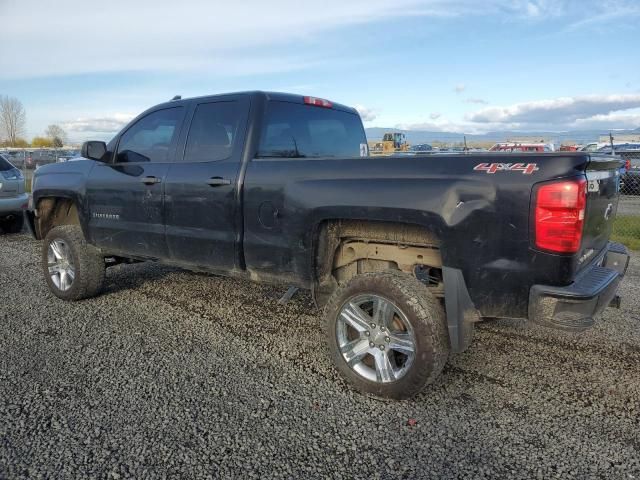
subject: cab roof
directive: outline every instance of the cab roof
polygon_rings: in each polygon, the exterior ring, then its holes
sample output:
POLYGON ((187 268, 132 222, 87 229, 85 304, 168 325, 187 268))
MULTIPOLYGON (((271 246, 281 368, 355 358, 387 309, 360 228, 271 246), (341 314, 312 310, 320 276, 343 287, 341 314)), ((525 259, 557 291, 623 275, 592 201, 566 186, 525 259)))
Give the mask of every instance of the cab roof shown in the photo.
MULTIPOLYGON (((182 104, 190 103, 195 100, 203 100, 214 99, 222 97, 239 96, 261 97, 268 101, 277 101, 304 104, 305 95, 295 94, 280 92, 250 91, 242 91, 238 92, 233 92, 185 98, 181 98, 176 100, 171 100, 155 106, 153 108, 160 106, 182 104)), ((356 109, 339 103, 334 102, 329 99, 331 103, 331 108, 355 114, 359 114, 356 109)))

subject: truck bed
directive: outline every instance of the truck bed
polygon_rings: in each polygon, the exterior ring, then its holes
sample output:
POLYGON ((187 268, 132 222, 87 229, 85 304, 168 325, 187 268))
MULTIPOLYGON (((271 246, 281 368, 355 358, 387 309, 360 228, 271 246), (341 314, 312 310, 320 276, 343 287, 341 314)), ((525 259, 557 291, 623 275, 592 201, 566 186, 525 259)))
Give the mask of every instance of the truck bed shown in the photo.
POLYGON ((313 243, 319 225, 334 218, 415 224, 436 235, 439 241, 443 264, 462 271, 472 299, 485 317, 526 317, 529 290, 533 284, 567 285, 588 262, 583 258, 587 251, 596 251, 605 247, 612 223, 599 218, 610 203, 617 206, 616 177, 608 176, 601 191, 589 193, 584 245, 579 254, 561 256, 538 251, 531 246, 530 208, 534 183, 577 176, 593 171, 597 175, 615 171, 619 162, 616 158, 591 156, 585 153, 546 153, 386 156, 368 158, 284 159, 255 159, 249 163, 244 183, 244 257, 247 269, 255 276, 269 278, 283 274, 293 283, 308 287, 313 279, 313 243), (265 228, 263 215, 266 204, 270 215, 277 211, 277 219, 270 228, 265 228), (500 165, 492 174, 491 165, 500 165))

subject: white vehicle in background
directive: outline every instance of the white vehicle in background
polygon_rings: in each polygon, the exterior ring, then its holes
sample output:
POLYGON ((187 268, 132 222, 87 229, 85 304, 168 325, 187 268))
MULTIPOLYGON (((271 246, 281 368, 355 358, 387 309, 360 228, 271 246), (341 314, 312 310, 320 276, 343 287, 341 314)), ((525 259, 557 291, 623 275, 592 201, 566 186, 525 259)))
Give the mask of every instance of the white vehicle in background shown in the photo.
POLYGON ((25 191, 25 181, 22 172, 10 162, 7 155, 0 154, 0 229, 4 233, 18 233, 22 231, 24 218, 23 211, 28 207, 28 195, 25 191))
POLYGON ((607 142, 593 142, 585 145, 580 149, 580 151, 593 152, 597 151, 601 148, 605 147, 606 146, 611 144, 607 142))
MULTIPOLYGON (((611 152, 611 142, 592 142, 594 143, 589 143, 583 146, 579 151, 596 152, 611 152)), ((640 148, 640 143, 636 142, 626 141, 614 141, 613 144, 614 151, 625 150, 636 150, 640 148)))

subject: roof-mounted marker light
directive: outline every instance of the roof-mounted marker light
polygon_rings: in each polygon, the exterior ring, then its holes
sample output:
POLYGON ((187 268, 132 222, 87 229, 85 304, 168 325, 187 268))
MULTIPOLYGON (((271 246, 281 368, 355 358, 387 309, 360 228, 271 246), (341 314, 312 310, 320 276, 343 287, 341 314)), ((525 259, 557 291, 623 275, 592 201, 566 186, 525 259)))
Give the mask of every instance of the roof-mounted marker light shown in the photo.
POLYGON ((305 96, 304 99, 304 103, 310 105, 327 108, 332 108, 332 104, 329 100, 309 96, 305 96))

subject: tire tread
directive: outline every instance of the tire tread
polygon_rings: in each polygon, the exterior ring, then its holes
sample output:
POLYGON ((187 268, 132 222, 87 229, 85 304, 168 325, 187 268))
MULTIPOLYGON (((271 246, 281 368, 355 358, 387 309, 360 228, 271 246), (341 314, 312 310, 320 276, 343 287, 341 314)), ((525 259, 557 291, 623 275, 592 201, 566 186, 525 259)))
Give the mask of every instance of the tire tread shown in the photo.
POLYGON ((52 293, 62 299, 73 301, 94 297, 102 290, 105 278, 105 262, 100 250, 87 242, 80 227, 76 225, 64 225, 55 227, 49 231, 43 243, 42 264, 47 283, 52 293), (47 252, 49 244, 55 238, 62 238, 69 246, 73 257, 76 275, 72 287, 68 290, 63 292, 55 287, 48 274, 48 265, 47 252))
POLYGON ((411 275, 395 270, 381 272, 374 272, 357 275, 341 286, 330 296, 324 311, 327 338, 331 357, 343 375, 359 390, 368 394, 399 399, 408 398, 415 395, 439 376, 447 362, 450 350, 447 326, 443 308, 439 300, 433 296, 423 284, 411 275), (368 288, 377 291, 389 292, 388 297, 395 301, 400 300, 409 311, 405 311, 409 319, 420 323, 413 325, 417 343, 421 343, 417 335, 423 336, 422 350, 415 358, 414 368, 418 369, 416 373, 409 372, 396 382, 388 384, 379 384, 362 378, 347 366, 337 348, 335 337, 335 320, 343 303, 355 293, 363 293, 368 288))

